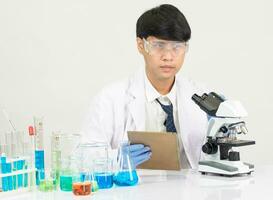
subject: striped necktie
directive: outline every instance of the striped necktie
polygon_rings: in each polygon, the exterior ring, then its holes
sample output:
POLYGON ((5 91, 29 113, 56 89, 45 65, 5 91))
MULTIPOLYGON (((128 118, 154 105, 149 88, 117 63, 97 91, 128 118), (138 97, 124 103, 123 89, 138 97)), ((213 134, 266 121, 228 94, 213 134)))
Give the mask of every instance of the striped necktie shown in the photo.
POLYGON ((177 132, 174 122, 173 113, 173 106, 172 104, 168 105, 163 105, 157 98, 156 100, 160 105, 164 111, 167 115, 167 117, 164 123, 165 128, 166 126, 166 131, 169 132, 177 132))

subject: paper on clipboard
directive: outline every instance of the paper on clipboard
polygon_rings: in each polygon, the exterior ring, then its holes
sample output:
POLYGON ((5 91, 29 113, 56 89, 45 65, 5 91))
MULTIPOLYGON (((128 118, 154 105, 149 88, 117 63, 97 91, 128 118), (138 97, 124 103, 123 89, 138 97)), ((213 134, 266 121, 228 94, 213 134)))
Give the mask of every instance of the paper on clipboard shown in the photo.
POLYGON ((150 132, 132 131, 128 131, 128 138, 131 144, 143 144, 146 146, 150 146, 151 150, 152 150, 152 154, 151 158, 147 161, 138 166, 137 168, 142 169, 149 169, 172 170, 179 170, 181 169, 180 162, 180 157, 178 141, 177 135, 176 133, 156 132, 150 132))

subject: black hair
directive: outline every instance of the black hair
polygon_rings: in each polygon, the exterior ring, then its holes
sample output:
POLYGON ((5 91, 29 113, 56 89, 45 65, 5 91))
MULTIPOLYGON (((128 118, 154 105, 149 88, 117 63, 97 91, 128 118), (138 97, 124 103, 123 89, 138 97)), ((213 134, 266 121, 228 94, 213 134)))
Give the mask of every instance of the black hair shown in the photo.
POLYGON ((182 41, 186 42, 190 39, 191 35, 191 29, 185 17, 181 11, 173 5, 167 4, 163 4, 161 5, 146 11, 138 18, 136 26, 136 33, 137 37, 146 39, 147 37, 152 36, 165 40, 182 41))

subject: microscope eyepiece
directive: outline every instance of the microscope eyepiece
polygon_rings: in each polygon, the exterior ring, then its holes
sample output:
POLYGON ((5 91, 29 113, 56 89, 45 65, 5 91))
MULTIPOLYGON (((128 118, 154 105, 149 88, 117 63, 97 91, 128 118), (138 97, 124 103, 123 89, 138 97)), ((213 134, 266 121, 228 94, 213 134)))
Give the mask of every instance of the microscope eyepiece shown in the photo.
POLYGON ((196 94, 195 93, 192 97, 192 99, 198 106, 199 104, 202 100, 202 98, 196 94))
POLYGON ((208 94, 205 93, 201 96, 195 94, 192 96, 192 100, 204 111, 209 115, 212 116, 216 116, 216 113, 218 109, 220 104, 225 100, 220 96, 214 92, 212 92, 208 94))

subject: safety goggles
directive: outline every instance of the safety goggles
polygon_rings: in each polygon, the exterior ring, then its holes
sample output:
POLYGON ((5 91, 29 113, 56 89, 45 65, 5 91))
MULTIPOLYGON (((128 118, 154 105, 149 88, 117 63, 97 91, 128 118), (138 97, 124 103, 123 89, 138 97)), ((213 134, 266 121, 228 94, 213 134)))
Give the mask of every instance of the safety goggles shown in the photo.
POLYGON ((188 46, 189 46, 187 42, 169 41, 170 42, 160 41, 152 41, 150 42, 143 38, 144 44, 144 48, 147 53, 151 55, 162 55, 167 51, 169 51, 173 54, 171 55, 177 56, 181 55, 187 52, 188 50, 188 46))

